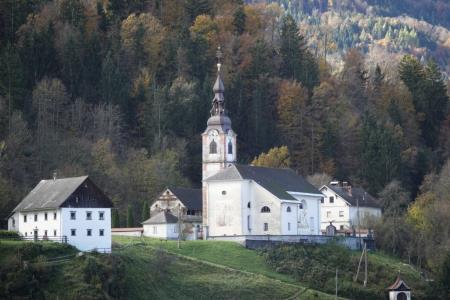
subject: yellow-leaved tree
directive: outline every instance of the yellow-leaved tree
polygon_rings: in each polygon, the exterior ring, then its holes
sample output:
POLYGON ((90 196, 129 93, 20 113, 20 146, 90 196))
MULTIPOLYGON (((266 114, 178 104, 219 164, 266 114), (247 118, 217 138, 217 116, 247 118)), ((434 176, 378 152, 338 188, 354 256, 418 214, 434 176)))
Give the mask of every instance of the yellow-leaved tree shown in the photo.
POLYGON ((266 153, 262 153, 252 161, 252 165, 259 166, 275 168, 286 168, 290 167, 290 156, 289 151, 287 146, 283 146, 279 147, 275 147, 271 149, 266 153))

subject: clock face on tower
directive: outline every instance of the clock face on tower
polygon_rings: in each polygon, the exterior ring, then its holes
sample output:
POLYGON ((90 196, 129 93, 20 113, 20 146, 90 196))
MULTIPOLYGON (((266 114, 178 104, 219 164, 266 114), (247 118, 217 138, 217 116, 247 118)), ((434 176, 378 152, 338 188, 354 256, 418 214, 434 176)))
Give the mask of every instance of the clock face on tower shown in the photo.
POLYGON ((210 130, 208 133, 209 136, 214 137, 218 136, 218 134, 219 134, 217 130, 210 130))

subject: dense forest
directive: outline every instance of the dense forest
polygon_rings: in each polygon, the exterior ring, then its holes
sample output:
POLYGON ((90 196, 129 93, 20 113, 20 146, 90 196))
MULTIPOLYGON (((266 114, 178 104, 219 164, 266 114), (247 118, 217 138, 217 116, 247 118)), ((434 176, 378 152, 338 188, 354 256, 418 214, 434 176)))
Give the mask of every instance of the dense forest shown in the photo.
MULTIPOLYGON (((322 24, 322 15, 305 19, 293 9, 295 3, 327 3, 370 4, 386 15, 395 16, 427 3, 437 9, 425 11, 424 19, 448 27, 448 5, 442 1, 410 1, 410 7, 397 5, 398 1, 297 1, 287 3, 245 3, 239 0, 130 1, 114 0, 5 0, 0 3, 0 218, 4 217, 41 178, 50 178, 55 169, 59 177, 88 174, 113 200, 117 209, 115 225, 135 225, 141 221, 141 210, 168 184, 199 186, 201 170, 201 134, 205 127, 211 105, 217 46, 222 47, 226 106, 238 136, 238 161, 246 164, 262 153, 284 152, 282 166, 289 166, 301 174, 346 180, 366 188, 382 200, 385 213, 383 222, 375 224, 381 247, 443 276, 441 268, 450 248, 450 194, 450 124, 448 86, 443 63, 449 50, 449 45, 443 42, 428 55, 413 50, 422 45, 420 30, 374 16, 366 25, 360 22, 368 12, 356 5, 354 18, 336 12, 336 18, 349 22, 330 31, 329 42, 323 43, 323 32, 310 26, 322 24), (393 63, 377 64, 361 43, 361 39, 385 39, 390 36, 391 51, 410 49, 393 63), (340 67, 332 61, 333 48, 339 50, 340 67), (356 29, 351 20, 361 23, 356 29)), ((319 12, 304 6, 297 7, 312 17, 319 12)))

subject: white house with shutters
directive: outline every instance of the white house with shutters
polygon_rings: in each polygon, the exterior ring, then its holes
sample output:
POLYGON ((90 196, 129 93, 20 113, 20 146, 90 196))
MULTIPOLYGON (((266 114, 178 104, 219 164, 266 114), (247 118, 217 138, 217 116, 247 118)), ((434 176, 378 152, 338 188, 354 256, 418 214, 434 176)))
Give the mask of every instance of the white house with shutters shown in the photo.
POLYGON ((51 240, 68 243, 83 251, 96 250, 102 252, 111 252, 111 213, 112 201, 86 176, 78 177, 43 180, 17 205, 8 218, 8 230, 16 231, 21 235, 29 239, 44 240, 51 240))
MULTIPOLYGON (((320 190, 324 197, 321 204, 321 230, 325 231, 330 222, 335 226, 338 231, 350 233, 355 230, 361 229, 367 229, 367 222, 371 219, 381 217, 382 213, 381 207, 378 200, 363 189, 357 187, 353 187, 349 184, 345 182, 341 183, 337 181, 332 181, 330 184, 322 186, 320 190)), ((367 230, 365 230, 363 234, 367 234, 367 230)))

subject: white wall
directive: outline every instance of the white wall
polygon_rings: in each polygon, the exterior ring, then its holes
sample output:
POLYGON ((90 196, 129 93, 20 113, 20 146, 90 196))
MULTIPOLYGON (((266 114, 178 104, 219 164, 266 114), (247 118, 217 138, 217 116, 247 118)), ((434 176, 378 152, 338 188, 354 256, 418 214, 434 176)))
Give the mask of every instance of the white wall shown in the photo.
POLYGON ((303 209, 298 208, 297 212, 298 228, 298 234, 303 235, 320 235, 321 208, 320 201, 323 195, 303 194, 304 193, 288 192, 299 201, 299 206, 301 202, 303 209))
POLYGON ((284 201, 281 205, 281 234, 284 235, 296 235, 298 234, 298 230, 297 217, 299 213, 299 203, 296 201, 284 201), (288 212, 287 211, 288 206, 291 210, 292 211, 288 212))
POLYGON ((208 195, 207 218, 208 216, 208 234, 211 236, 232 235, 234 234, 239 235, 243 234, 242 230, 243 226, 242 217, 242 201, 243 203, 242 197, 246 195, 242 195, 242 181, 216 182, 212 181, 207 183, 206 187, 208 195))
POLYGON ((277 235, 281 234, 281 226, 280 222, 281 218, 281 204, 279 199, 260 185, 253 181, 250 182, 251 196, 252 196, 251 201, 252 235, 264 235, 266 234, 277 235), (261 210, 263 206, 268 206, 270 210, 270 213, 262 213, 261 210), (268 229, 266 232, 264 229, 264 223, 268 223, 268 229))
POLYGON ((350 217, 350 210, 349 206, 345 200, 330 189, 326 187, 320 191, 325 195, 324 199, 324 203, 321 204, 321 230, 325 230, 328 225, 332 222, 335 227, 340 230, 342 225, 345 230, 351 228, 350 217), (330 203, 330 197, 334 197, 334 203, 330 203), (343 213, 343 217, 339 215, 341 211, 343 213), (328 212, 330 212, 330 216, 328 216, 328 212))
POLYGON ((178 225, 179 224, 176 223, 172 224, 145 224, 143 225, 144 231, 144 236, 157 238, 168 239, 177 239, 178 237, 178 225))
POLYGON ((23 236, 34 236, 34 230, 37 230, 37 235, 40 237, 45 235, 45 231, 47 231, 47 236, 51 237, 56 236, 61 236, 61 220, 60 209, 56 210, 46 210, 40 211, 20 212, 16 212, 8 221, 8 229, 11 230, 17 231, 23 236), (15 221, 15 227, 12 226, 12 217, 15 221), (47 212, 47 220, 45 220, 45 215, 47 212), (54 213, 56 213, 56 219, 54 219, 54 213), (37 221, 35 221, 35 214, 37 217, 37 221), (24 217, 26 215, 26 223, 24 217))
POLYGON ((100 251, 111 248, 111 217, 110 208, 61 208, 62 234, 63 235, 67 236, 68 243, 83 251, 89 251, 95 249, 100 249, 100 251), (76 220, 70 220, 70 214, 73 210, 76 214, 76 220), (86 212, 92 212, 92 220, 86 220, 86 212), (99 220, 99 213, 100 211, 104 212, 104 220, 99 220), (87 229, 92 229, 92 236, 87 236, 87 229), (71 235, 71 229, 76 229, 76 236, 71 235), (99 236, 99 230, 104 229, 104 236, 99 236))

